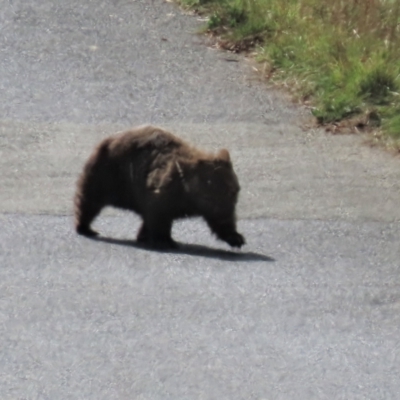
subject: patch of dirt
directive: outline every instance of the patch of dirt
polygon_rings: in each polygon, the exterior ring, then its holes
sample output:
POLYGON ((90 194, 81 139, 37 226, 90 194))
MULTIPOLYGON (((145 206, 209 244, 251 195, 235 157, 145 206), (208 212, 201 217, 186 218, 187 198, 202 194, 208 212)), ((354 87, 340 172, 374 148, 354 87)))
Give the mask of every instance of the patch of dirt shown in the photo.
POLYGON ((326 132, 329 132, 335 134, 341 134, 358 133, 362 132, 366 133, 370 133, 378 129, 380 125, 380 119, 378 115, 375 111, 368 111, 368 112, 361 114, 356 115, 346 119, 339 121, 323 125, 321 126, 325 127, 326 132))
POLYGON ((236 53, 247 53, 254 49, 258 45, 262 43, 262 38, 257 36, 248 37, 243 39, 239 41, 235 41, 217 36, 215 38, 215 47, 221 49, 236 53))

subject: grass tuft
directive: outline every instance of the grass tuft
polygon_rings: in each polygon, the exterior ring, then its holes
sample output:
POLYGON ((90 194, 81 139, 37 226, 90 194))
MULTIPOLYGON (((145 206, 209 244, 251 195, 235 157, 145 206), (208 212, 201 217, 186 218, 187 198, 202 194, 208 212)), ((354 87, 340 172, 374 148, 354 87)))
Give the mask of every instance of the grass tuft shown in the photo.
POLYGON ((396 91, 397 87, 396 78, 388 71, 383 67, 379 67, 367 73, 360 83, 360 92, 363 97, 368 101, 374 104, 379 104, 383 105, 388 103, 391 97, 391 93, 396 91))

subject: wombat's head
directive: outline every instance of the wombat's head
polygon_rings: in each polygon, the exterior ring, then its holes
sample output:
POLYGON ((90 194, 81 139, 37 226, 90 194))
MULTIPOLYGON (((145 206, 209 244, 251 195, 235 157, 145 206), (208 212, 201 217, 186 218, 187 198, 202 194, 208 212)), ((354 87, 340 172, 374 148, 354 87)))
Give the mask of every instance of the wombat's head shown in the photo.
POLYGON ((202 159, 198 160, 192 167, 187 182, 188 188, 192 201, 201 212, 205 214, 218 216, 227 215, 231 215, 234 213, 240 189, 237 177, 233 169, 229 153, 226 149, 222 149, 214 158, 202 159))

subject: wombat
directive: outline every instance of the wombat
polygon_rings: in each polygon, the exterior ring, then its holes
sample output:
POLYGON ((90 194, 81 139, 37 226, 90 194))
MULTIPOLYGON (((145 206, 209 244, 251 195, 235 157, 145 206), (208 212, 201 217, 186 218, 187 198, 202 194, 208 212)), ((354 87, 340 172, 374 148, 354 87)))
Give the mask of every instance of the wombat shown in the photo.
POLYGON ((233 247, 241 247, 245 242, 244 237, 236 231, 235 207, 237 202, 240 187, 227 150, 222 148, 217 155, 209 154, 195 148, 162 128, 151 126, 141 126, 131 130, 106 138, 97 146, 87 162, 77 184, 77 191, 75 197, 75 225, 77 233, 87 236, 96 236, 98 233, 91 229, 91 223, 105 205, 134 211, 141 216, 143 221, 137 236, 137 241, 157 247, 173 248, 178 246, 171 236, 171 230, 174 219, 198 216, 202 216, 216 236, 233 247))

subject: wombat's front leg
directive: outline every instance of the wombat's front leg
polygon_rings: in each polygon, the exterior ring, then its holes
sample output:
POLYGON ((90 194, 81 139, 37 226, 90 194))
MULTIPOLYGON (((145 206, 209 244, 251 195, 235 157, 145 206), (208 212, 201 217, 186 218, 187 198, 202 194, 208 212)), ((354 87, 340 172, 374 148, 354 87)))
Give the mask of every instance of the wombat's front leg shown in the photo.
POLYGON ((222 221, 214 221, 210 219, 206 219, 207 222, 210 228, 216 235, 220 239, 228 243, 232 247, 237 247, 239 248, 246 243, 244 238, 241 234, 237 232, 234 220, 229 219, 222 221))

